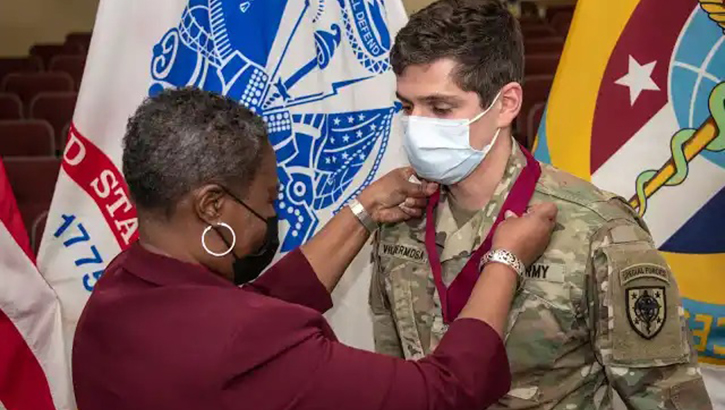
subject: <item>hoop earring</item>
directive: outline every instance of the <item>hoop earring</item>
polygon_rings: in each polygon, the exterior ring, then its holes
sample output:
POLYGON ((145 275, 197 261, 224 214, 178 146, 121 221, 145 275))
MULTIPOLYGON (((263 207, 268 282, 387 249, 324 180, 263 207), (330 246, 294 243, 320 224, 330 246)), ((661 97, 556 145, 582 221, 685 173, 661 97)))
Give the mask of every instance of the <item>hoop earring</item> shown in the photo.
POLYGON ((223 222, 219 222, 215 225, 218 227, 223 227, 227 229, 231 232, 232 236, 232 242, 229 248, 225 251, 221 253, 217 253, 210 250, 207 245, 205 240, 207 233, 213 229, 213 225, 209 225, 203 232, 201 236, 201 243, 205 251, 209 254, 216 257, 222 257, 228 255, 233 249, 236 243, 236 235, 233 229, 227 224, 223 222))

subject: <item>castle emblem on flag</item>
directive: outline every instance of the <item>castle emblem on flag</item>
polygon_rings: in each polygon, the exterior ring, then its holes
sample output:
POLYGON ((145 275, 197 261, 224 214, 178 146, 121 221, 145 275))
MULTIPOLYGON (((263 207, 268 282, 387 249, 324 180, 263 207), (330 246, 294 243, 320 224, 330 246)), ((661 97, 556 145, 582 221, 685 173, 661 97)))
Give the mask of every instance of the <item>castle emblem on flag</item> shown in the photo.
POLYGON ((392 39, 386 25, 383 0, 254 0, 250 1, 190 0, 183 12, 178 26, 170 29, 154 47, 150 70, 153 81, 148 92, 152 96, 166 87, 195 86, 233 98, 264 118, 277 157, 280 188, 277 204, 278 217, 289 225, 280 250, 288 251, 300 245, 313 235, 323 214, 331 215, 339 210, 373 180, 387 148, 393 116, 399 109, 391 98, 369 89, 352 94, 356 85, 373 81, 390 69, 388 55, 392 39))

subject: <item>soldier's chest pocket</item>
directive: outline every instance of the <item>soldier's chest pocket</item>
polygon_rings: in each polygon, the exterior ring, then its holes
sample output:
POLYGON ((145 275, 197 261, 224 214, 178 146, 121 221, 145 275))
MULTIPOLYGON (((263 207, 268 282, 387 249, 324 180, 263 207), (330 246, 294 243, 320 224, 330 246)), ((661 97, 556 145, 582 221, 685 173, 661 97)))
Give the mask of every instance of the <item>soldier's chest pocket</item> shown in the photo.
POLYGON ((515 298, 509 318, 505 341, 514 380, 526 381, 526 387, 535 388, 535 381, 552 369, 557 360, 570 350, 573 343, 579 344, 581 339, 586 338, 587 332, 579 319, 583 316, 577 310, 578 303, 572 300, 570 287, 565 284, 536 281, 528 281, 525 286, 515 298))

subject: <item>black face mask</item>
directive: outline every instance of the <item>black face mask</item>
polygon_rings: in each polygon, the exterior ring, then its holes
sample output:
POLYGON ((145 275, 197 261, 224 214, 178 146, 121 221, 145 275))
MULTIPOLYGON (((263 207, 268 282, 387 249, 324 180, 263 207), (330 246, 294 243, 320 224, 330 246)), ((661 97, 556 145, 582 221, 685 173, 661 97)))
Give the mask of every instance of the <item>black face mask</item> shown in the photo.
MULTIPOLYGON (((266 219, 263 217, 242 201, 225 189, 226 193, 236 201, 247 209, 251 213, 266 224, 266 229, 265 240, 259 250, 254 254, 248 255, 242 258, 237 257, 233 251, 232 254, 235 260, 232 265, 233 271, 233 281, 235 285, 240 286, 257 278, 272 261, 280 245, 278 235, 278 218, 276 215, 266 219)), ((227 242, 222 235, 223 242, 227 242)))

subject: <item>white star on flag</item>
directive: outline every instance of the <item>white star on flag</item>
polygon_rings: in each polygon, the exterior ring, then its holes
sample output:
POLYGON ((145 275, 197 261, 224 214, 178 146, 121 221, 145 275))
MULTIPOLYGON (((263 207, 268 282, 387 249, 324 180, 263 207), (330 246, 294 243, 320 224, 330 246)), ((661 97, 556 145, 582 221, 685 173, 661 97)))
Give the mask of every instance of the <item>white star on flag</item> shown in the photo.
POLYGON ((619 79, 614 83, 624 86, 629 87, 631 107, 633 106, 643 90, 648 90, 659 91, 660 89, 654 81, 653 81, 651 76, 657 62, 655 61, 642 65, 630 55, 629 58, 629 62, 628 73, 619 79))

